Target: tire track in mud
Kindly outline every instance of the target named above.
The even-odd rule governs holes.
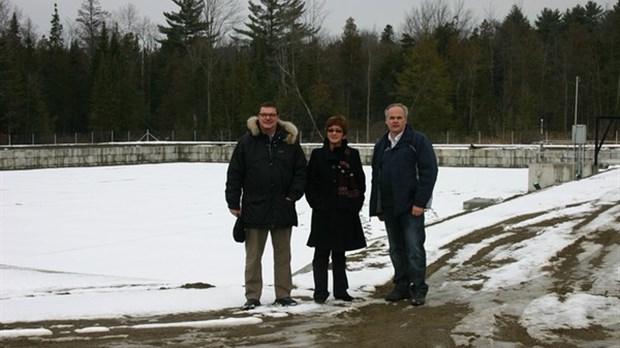
[[[330,334],[337,337],[323,346],[337,343],[347,347],[374,347],[386,344],[397,347],[415,346],[444,347],[466,346],[475,347],[487,347],[502,344],[517,347],[539,346],[544,347],[597,347],[614,345],[620,342],[619,326],[613,323],[611,327],[599,325],[576,329],[530,328],[524,314],[529,304],[543,296],[556,295],[561,299],[567,295],[579,293],[608,297],[615,301],[620,298],[620,286],[617,271],[620,260],[620,235],[617,227],[620,220],[620,203],[596,205],[582,213],[579,208],[595,203],[586,202],[565,207],[568,213],[558,214],[544,211],[515,217],[476,231],[455,240],[442,248],[444,254],[428,267],[427,277],[430,288],[427,306],[413,309],[404,302],[396,304],[377,303],[361,308],[356,323],[346,322],[330,330]],[[557,233],[556,226],[571,226],[562,237],[566,244],[551,245],[546,258],[530,271],[536,272],[515,283],[489,285],[487,273],[501,271],[524,260],[506,257],[506,252],[526,248],[529,242],[548,233]],[[378,289],[377,296],[387,293],[391,285],[387,284]],[[601,224],[594,222],[602,215],[612,216]]]

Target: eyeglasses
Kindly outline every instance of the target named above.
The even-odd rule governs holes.
[[[331,133],[343,133],[343,130],[339,128],[330,128],[326,130],[328,131],[326,132]]]
[[[277,114],[275,113],[259,113],[259,116],[265,118],[271,117],[273,118],[277,117]]]

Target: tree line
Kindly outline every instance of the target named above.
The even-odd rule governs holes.
[[[502,20],[488,19],[474,24],[471,13],[460,4],[450,7],[446,1],[427,0],[406,14],[401,33],[388,24],[379,32],[358,29],[354,18],[347,19],[337,36],[325,34],[323,0],[248,0],[249,17],[241,18],[239,0],[173,0],[177,10],[163,13],[167,23],[156,26],[138,16],[136,7],[130,4],[111,15],[102,9],[99,0],[83,0],[75,23],[62,25],[56,3],[50,16],[51,30],[39,37],[29,20],[21,19],[7,0],[0,0],[0,143],[29,141],[30,134],[99,134],[111,132],[139,137],[147,130],[155,136],[185,140],[235,140],[245,129],[245,121],[263,100],[277,102],[284,118],[297,124],[306,141],[320,141],[324,121],[334,113],[348,116],[358,141],[374,141],[384,130],[383,108],[396,100],[410,106],[410,123],[439,143],[449,133],[455,141],[472,142],[482,134],[498,141],[529,142],[539,140],[542,132],[570,139],[572,123],[586,124],[591,134],[597,116],[620,115],[620,0],[607,10],[593,1],[564,10],[544,8],[531,23],[516,4]]]

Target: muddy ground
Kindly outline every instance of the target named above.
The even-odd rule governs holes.
[[[494,250],[525,242],[535,237],[540,230],[561,222],[553,219],[540,219],[538,214],[517,217],[490,227],[476,231],[445,246],[445,255],[428,267],[428,281],[430,288],[426,306],[413,308],[406,301],[387,303],[382,298],[391,289],[389,284],[379,287],[369,298],[349,304],[329,300],[325,311],[320,313],[312,312],[282,316],[261,316],[262,323],[242,326],[202,329],[190,328],[148,329],[142,330],[133,328],[136,324],[197,321],[235,317],[240,318],[254,315],[234,309],[148,318],[123,318],[111,320],[75,321],[0,324],[1,329],[32,327],[48,328],[54,332],[52,336],[10,339],[0,341],[1,347],[266,347],[536,347],[620,347],[620,313],[617,321],[606,326],[596,325],[579,329],[552,329],[541,333],[525,326],[520,319],[524,309],[531,301],[551,293],[561,296],[572,293],[583,292],[601,296],[620,298],[620,289],[616,286],[602,292],[591,288],[600,276],[615,276],[617,286],[620,249],[618,205],[600,205],[599,210],[586,216],[575,215],[575,231],[605,212],[614,211],[616,219],[579,238],[550,259],[542,277],[525,280],[519,284],[494,291],[485,290],[483,272],[517,260],[506,259],[498,261],[492,257]],[[458,252],[470,245],[477,245],[486,240],[488,245],[480,249],[466,260],[454,260]],[[76,334],[76,329],[94,326],[113,327],[109,332]],[[369,246],[369,250],[385,247],[378,242]],[[520,223],[522,227],[518,231],[506,228]],[[311,301],[311,298],[297,298],[302,301]]]

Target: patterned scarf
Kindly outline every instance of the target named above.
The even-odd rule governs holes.
[[[353,199],[360,197],[360,192],[354,174],[351,170],[350,165],[347,161],[349,153],[348,148],[344,152],[344,159],[340,160],[337,166],[338,174],[338,195],[344,198]]]

